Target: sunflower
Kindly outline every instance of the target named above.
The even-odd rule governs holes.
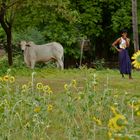
[[[138,52],[134,53],[132,57],[130,58],[135,61],[132,62],[132,63],[134,67],[140,69],[140,49]]]
[[[43,84],[42,83],[38,83],[37,82],[36,87],[38,90],[43,89]]]
[[[9,81],[11,82],[9,83],[14,83],[15,81],[15,77],[14,76],[10,76]]]
[[[77,84],[76,80],[72,80],[71,83],[74,88],[76,88],[76,84]]]
[[[47,111],[50,112],[53,110],[53,105],[49,104],[47,108]]]
[[[26,92],[28,88],[29,87],[25,84],[23,84],[22,87],[22,91],[20,92]]]
[[[23,86],[22,84],[22,89],[27,89],[27,85],[25,83]]]
[[[41,108],[38,106],[37,105],[34,109],[34,113],[35,111],[36,113],[40,112]]]
[[[43,91],[46,92],[51,89],[50,88],[48,85],[44,85],[46,86],[43,86]]]
[[[9,80],[9,76],[7,75],[6,74],[3,78],[3,81],[7,82]]]
[[[116,132],[120,131],[124,129],[126,124],[127,124],[126,118],[122,115],[120,114],[116,114],[116,116],[110,119],[108,125],[108,126],[110,130],[110,131],[115,132]]]
[[[68,88],[68,85],[66,84],[65,83],[64,88],[67,92]]]

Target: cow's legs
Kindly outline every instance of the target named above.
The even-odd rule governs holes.
[[[59,68],[60,67],[58,62],[56,61],[57,68]]]
[[[30,64],[31,65],[29,60],[25,58],[25,55],[24,57],[24,61],[28,68],[29,66],[30,68]]]
[[[35,63],[35,61],[31,61],[31,69],[34,69]]]
[[[31,67],[31,66],[30,62],[26,61],[25,64],[28,66],[26,67]]]
[[[59,67],[62,71],[64,68],[63,61],[59,59],[58,61],[57,59],[57,64],[56,62],[58,69]]]

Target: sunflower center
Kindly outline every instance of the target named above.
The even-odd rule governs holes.
[[[136,58],[136,60],[139,64],[140,62],[140,56],[139,54]]]

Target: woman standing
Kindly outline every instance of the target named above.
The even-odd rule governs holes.
[[[123,78],[124,78],[124,74],[128,74],[129,75],[129,79],[132,79],[131,72],[131,61],[128,53],[128,49],[127,49],[130,45],[130,40],[131,39],[127,38],[127,30],[122,30],[121,33],[121,37],[120,37],[116,40],[113,42],[112,46],[116,48],[115,49],[119,52],[119,63],[120,73],[121,73]]]

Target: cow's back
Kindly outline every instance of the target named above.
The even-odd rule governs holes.
[[[57,59],[63,57],[63,48],[61,44],[56,42],[51,42],[51,43],[40,45],[35,45],[34,48],[36,53],[36,57],[37,61],[47,61],[52,58]]]

